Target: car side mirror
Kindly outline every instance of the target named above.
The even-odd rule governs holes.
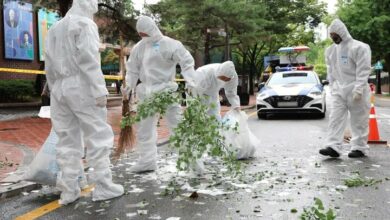
[[[324,86],[329,84],[329,81],[327,80],[322,80],[322,85],[324,85]]]
[[[260,83],[258,87],[258,93],[265,85],[264,81],[263,83]]]

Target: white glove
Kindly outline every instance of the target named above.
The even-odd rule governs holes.
[[[99,107],[105,107],[107,104],[107,96],[102,96],[97,98],[96,99],[96,105]]]
[[[199,91],[197,90],[195,82],[192,80],[188,81],[186,81],[186,87],[188,94],[192,94],[190,95],[195,96],[199,94]]]
[[[126,87],[121,86],[121,92],[127,100],[129,99],[129,95],[131,91],[131,88],[128,86],[124,86]]]
[[[354,92],[353,95],[353,100],[356,101],[360,101],[362,99],[362,95],[358,93]]]

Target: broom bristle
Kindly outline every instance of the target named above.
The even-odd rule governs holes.
[[[130,150],[134,148],[135,142],[135,137],[136,139],[135,132],[132,126],[126,126],[125,128],[121,128],[118,145],[116,149],[115,148],[114,156],[115,158],[119,158],[125,151],[126,150]],[[122,111],[122,116],[129,116],[130,114],[129,100],[123,100]]]

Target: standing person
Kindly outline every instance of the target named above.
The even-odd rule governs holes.
[[[127,86],[123,89],[127,94],[136,87],[136,93],[141,102],[148,97],[155,93],[165,90],[177,91],[178,85],[174,82],[176,71],[176,65],[179,64],[181,68],[181,73],[186,80],[188,86],[192,85],[191,77],[194,72],[194,59],[182,43],[178,41],[163,35],[160,31],[156,24],[150,17],[144,16],[140,16],[137,22],[136,27],[138,34],[143,38],[135,45],[127,62],[127,67],[126,80]],[[157,127],[158,115],[146,118],[140,121],[137,127],[137,149],[139,156],[137,163],[130,168],[131,172],[138,173],[148,171],[153,171],[157,169]],[[167,109],[166,116],[170,132],[177,125],[181,118],[181,108],[179,104],[174,104]],[[138,79],[141,82],[136,86]]]
[[[350,114],[350,123],[352,138],[350,142],[351,146],[351,152],[347,155],[352,158],[357,158],[366,156],[369,148],[367,144],[368,138],[368,128],[370,104],[370,91],[368,83],[368,79],[371,71],[371,51],[369,46],[362,42],[353,39],[342,21],[335,19],[329,27],[330,36],[334,43],[326,49],[325,54],[331,94],[331,112],[330,116],[327,141],[325,147],[319,151],[320,154],[332,157],[339,157],[342,151],[344,131],[347,125],[348,111]]]
[[[90,181],[96,185],[92,195],[92,201],[107,200],[124,194],[123,186],[112,183],[109,154],[113,144],[113,132],[107,121],[107,111],[106,106],[108,93],[100,66],[99,39],[97,26],[92,19],[98,8],[97,0],[73,0],[73,5],[64,18],[56,23],[48,32],[46,45],[45,64],[48,82],[51,90],[51,112],[53,127],[59,138],[57,146],[57,160],[60,170],[57,181],[57,187],[62,191],[59,204],[68,204],[80,198],[80,187],[78,181],[79,172],[82,166],[83,147],[77,137],[83,134],[85,147],[88,147],[87,156],[88,166],[94,169],[89,175]]]
[[[226,96],[231,105],[231,109],[239,111],[240,109],[240,100],[237,94],[238,78],[233,61],[227,61],[221,64],[216,63],[214,64],[209,64],[201,67],[196,70],[196,86],[195,90],[198,95],[203,95],[206,97],[205,104],[209,106],[208,113],[210,115],[214,115],[218,119],[220,119],[220,113],[219,90],[222,88],[224,88]]]

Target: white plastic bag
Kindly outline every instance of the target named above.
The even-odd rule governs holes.
[[[247,121],[248,117],[245,112],[241,111],[240,112],[233,110],[229,110],[224,116],[222,120],[223,124],[228,126],[228,127],[232,128],[238,125],[238,132],[232,129],[223,132],[227,145],[231,144],[236,151],[237,159],[247,159],[254,156],[257,147],[259,147],[260,142],[249,129]]]
[[[41,106],[38,116],[41,118],[50,118],[50,106]]]
[[[55,186],[56,184],[57,175],[59,171],[58,165],[56,161],[56,145],[58,141],[58,137],[52,128],[48,137],[40,150],[29,167],[28,171],[25,173],[24,178],[25,180],[42,184],[50,185]]]

